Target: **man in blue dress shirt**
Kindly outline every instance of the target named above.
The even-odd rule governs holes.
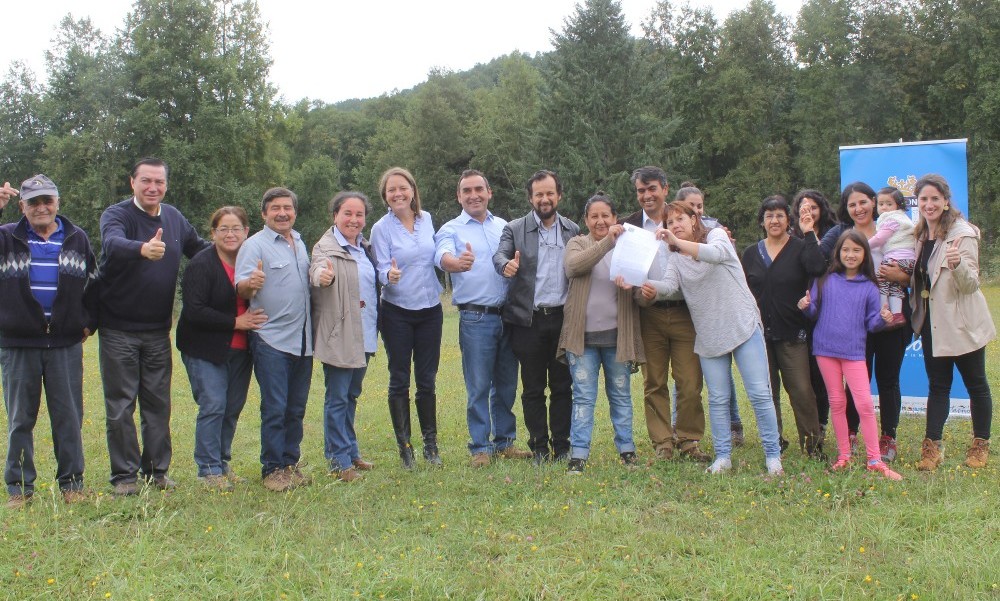
[[[298,467],[306,406],[312,376],[313,350],[308,271],[310,263],[308,253],[299,233],[293,229],[297,211],[297,196],[287,188],[273,188],[264,193],[261,208],[266,227],[246,240],[239,251],[235,268],[237,294],[250,301],[250,310],[261,308],[269,320],[259,329],[250,333],[249,341],[254,363],[254,372],[261,391],[261,456],[263,484],[269,491],[284,492],[309,483],[310,479]]]
[[[470,437],[471,467],[483,467],[490,464],[492,455],[508,458],[530,458],[532,453],[518,450],[513,446],[516,436],[516,421],[512,409],[515,399],[518,365],[510,345],[510,329],[504,326],[499,313],[507,294],[507,281],[493,269],[491,258],[497,249],[506,221],[489,213],[488,206],[492,193],[486,177],[478,170],[466,170],[461,175],[457,190],[458,201],[464,210],[459,216],[443,225],[435,236],[435,262],[445,271],[451,273],[453,287],[452,302],[460,311],[459,332],[463,371],[467,392],[467,418]]]

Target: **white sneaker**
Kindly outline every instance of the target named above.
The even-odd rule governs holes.
[[[782,465],[780,457],[775,457],[766,459],[766,465],[767,471],[769,475],[779,476],[784,475],[784,471]]]
[[[728,471],[732,468],[732,464],[730,458],[718,458],[706,469],[706,473],[713,474],[720,474]]]

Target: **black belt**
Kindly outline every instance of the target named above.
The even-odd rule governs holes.
[[[533,311],[537,314],[547,315],[551,315],[563,312],[563,306],[551,306],[547,307],[539,307]]]
[[[652,306],[659,308],[667,308],[686,307],[686,300],[664,300],[660,301],[654,302]]]
[[[466,303],[458,304],[457,307],[460,311],[468,311],[489,314],[500,315],[500,307],[485,306],[476,304]]]

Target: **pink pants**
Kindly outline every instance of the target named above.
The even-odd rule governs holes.
[[[878,428],[875,417],[873,401],[870,390],[870,382],[865,361],[861,360],[850,360],[821,356],[817,356],[816,359],[828,393],[831,418],[838,446],[838,458],[849,458],[851,453],[846,413],[847,400],[844,388],[844,380],[851,392],[854,404],[860,419],[860,430],[864,440],[868,461],[881,460],[878,439]]]

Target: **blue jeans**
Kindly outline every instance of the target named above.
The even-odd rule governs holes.
[[[632,401],[630,389],[630,372],[626,363],[615,361],[616,347],[596,347],[586,346],[583,355],[576,355],[570,352],[566,352],[573,384],[573,403],[570,438],[571,458],[588,459],[590,449],[598,385],[598,373],[603,365],[605,380],[605,390],[610,406],[610,416],[615,434],[615,444],[619,453],[635,452],[632,427]]]
[[[729,458],[731,454],[730,391],[729,381],[732,377],[732,363],[734,359],[740,373],[756,419],[766,459],[780,457],[779,435],[775,410],[771,394],[769,369],[762,331],[758,328],[750,338],[730,352],[717,357],[701,358],[702,369],[708,389],[711,429],[716,458]]]
[[[732,373],[730,373],[729,381],[730,393],[730,412],[731,426],[742,425],[741,418],[739,412],[735,383]],[[671,393],[674,400],[672,411],[672,426],[676,425],[677,417],[677,389],[676,382],[672,382]]]
[[[311,356],[297,356],[277,350],[265,343],[258,334],[251,332],[249,336],[251,351],[253,355],[254,373],[260,389],[261,433],[261,453],[262,475],[266,476],[273,471],[297,464],[300,457],[300,446],[303,435],[303,423],[311,380],[313,360]]]
[[[2,372],[3,395],[8,418],[8,445],[5,472],[5,481],[9,495],[33,495],[36,476],[33,433],[41,403],[41,394],[44,389],[52,433],[52,441],[57,463],[56,477],[61,490],[78,490],[83,487],[84,467],[84,453],[82,439],[83,401],[83,359],[82,344],[78,343],[68,347],[56,348],[0,348],[0,368]]]
[[[362,391],[362,383],[368,367],[354,368],[342,368],[323,363],[325,384],[324,413],[324,454],[330,470],[339,471],[351,468],[353,460],[361,458],[354,426],[358,398]],[[366,362],[372,355],[366,354]]]
[[[225,360],[218,364],[182,353],[181,357],[187,371],[194,399],[199,408],[196,420],[194,457],[199,477],[225,474],[231,458],[231,448],[236,429],[238,419],[245,405],[252,369],[252,359],[249,352],[231,348]]]
[[[467,420],[470,438],[468,446],[471,454],[500,452],[513,445],[516,435],[516,421],[512,409],[515,401],[518,372],[518,364],[510,345],[510,331],[505,329],[500,316],[471,311],[460,311],[459,340],[462,357],[462,365],[467,395]]]

